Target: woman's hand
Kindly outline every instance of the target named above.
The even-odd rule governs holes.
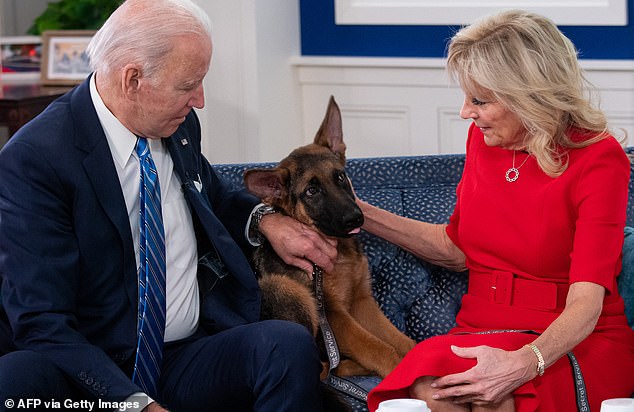
[[[439,389],[433,394],[434,399],[450,399],[455,402],[480,404],[496,403],[524,383],[537,376],[537,358],[530,348],[523,347],[515,351],[506,351],[485,346],[468,348],[452,347],[453,352],[460,357],[477,359],[477,365],[462,373],[444,376],[433,381],[432,385]],[[602,309],[602,304],[605,294],[604,287],[590,282],[575,282],[570,287],[567,297],[565,309],[545,331],[533,341],[543,355],[547,367],[556,362],[559,358],[572,349],[592,332]]]
[[[471,403],[477,405],[494,404],[500,401],[517,388],[537,375],[536,366],[537,360],[531,349],[527,347],[523,347],[515,351],[507,351],[486,346],[464,348],[452,346],[452,351],[459,357],[477,359],[477,364],[473,368],[461,373],[449,375],[435,379],[430,386],[439,389],[432,394],[433,399],[441,400],[446,399],[456,403]]]

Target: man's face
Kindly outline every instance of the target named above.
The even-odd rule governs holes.
[[[144,78],[139,90],[138,113],[135,120],[139,134],[149,138],[163,138],[171,136],[183,121],[192,108],[204,108],[204,102],[203,79],[209,68],[212,50],[211,41],[205,37],[193,35],[186,35],[175,39],[174,47],[167,58],[166,63],[152,79]]]

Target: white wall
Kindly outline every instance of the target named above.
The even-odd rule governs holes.
[[[211,69],[206,79],[206,107],[200,114],[205,132],[203,150],[211,162],[276,161],[302,140],[301,131],[300,92],[289,58],[300,54],[299,13],[299,1],[279,0],[196,0],[212,19],[214,46]]]
[[[410,155],[440,153],[463,153],[469,121],[463,120],[458,116],[464,95],[458,87],[450,85],[444,67],[444,59],[352,58],[297,57],[292,61],[298,71],[299,85],[302,91],[303,119],[305,134],[314,133],[321,121],[325,103],[331,94],[335,95],[342,111],[343,126],[349,157],[368,157],[388,155]],[[611,128],[627,130],[630,145],[634,145],[634,61],[581,61],[589,80],[599,89],[602,109],[606,112]]]
[[[210,15],[214,24],[215,47],[211,70],[206,81],[207,106],[201,115],[205,132],[203,150],[212,162],[278,161],[295,147],[311,141],[322,119],[329,96],[334,95],[342,110],[344,131],[350,157],[361,157],[463,152],[468,122],[458,117],[463,95],[458,88],[450,85],[445,73],[443,59],[357,58],[345,57],[300,57],[298,1],[280,0],[196,0]],[[630,144],[634,144],[634,61],[582,61],[589,77],[601,91],[602,108],[607,112],[612,128],[622,128],[628,131]]]
[[[462,152],[468,123],[459,119],[458,112],[462,99],[461,92],[446,81],[443,59],[343,58],[322,58],[300,57],[299,0],[195,0],[210,16],[213,24],[214,50],[211,69],[205,81],[206,107],[200,113],[203,130],[203,151],[213,163],[265,161],[278,161],[295,147],[311,140],[323,116],[328,98],[333,93],[342,108],[345,136],[350,157]],[[608,115],[612,127],[626,129],[629,134],[629,144],[634,145],[634,61],[584,61],[589,77],[601,90],[602,106]],[[23,34],[5,31],[9,29],[25,30],[34,16],[24,18],[29,12],[39,14],[48,0],[0,0],[0,27],[4,27],[5,34]],[[11,21],[10,28],[4,23]]]
[[[34,19],[44,11],[47,5],[51,0],[0,0],[0,35],[9,36],[18,36],[25,35],[27,30],[31,27]]]

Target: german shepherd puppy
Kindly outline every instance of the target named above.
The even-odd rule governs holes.
[[[355,202],[355,196],[345,172],[345,145],[343,141],[340,109],[331,95],[325,117],[312,143],[294,150],[274,168],[247,170],[244,176],[246,187],[254,194],[281,212],[315,228],[325,235],[337,239],[338,258],[333,273],[324,273],[323,288],[326,317],[334,334],[343,359],[334,373],[340,376],[346,376],[373,373],[385,377],[414,345],[414,341],[403,334],[385,317],[373,297],[368,262],[360,244],[353,235],[359,232],[364,220],[362,212]],[[266,241],[255,253],[254,260],[262,292],[262,318],[291,320],[304,325],[316,336],[318,335],[318,310],[312,284],[306,273],[283,262]]]

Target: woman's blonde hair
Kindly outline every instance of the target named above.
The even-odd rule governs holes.
[[[526,147],[536,158],[543,171],[551,176],[558,176],[567,168],[568,158],[564,149],[587,146],[609,135],[606,116],[592,101],[593,88],[585,77],[577,58],[577,50],[569,39],[563,35],[552,21],[542,16],[524,11],[512,10],[490,16],[457,32],[449,44],[447,68],[453,79],[457,80],[467,94],[476,95],[483,89],[491,93],[492,97],[517,115],[527,130]],[[578,128],[588,134],[588,139],[574,143],[567,134],[569,128]]]

